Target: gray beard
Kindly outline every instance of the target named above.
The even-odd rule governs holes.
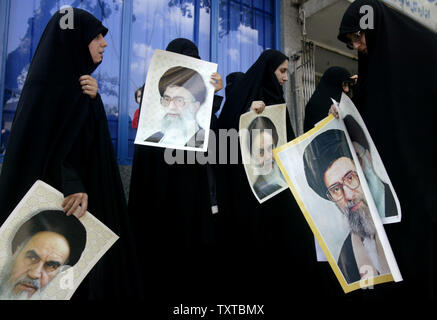
[[[167,131],[174,130],[179,131],[181,136],[187,137],[187,135],[191,133],[188,132],[190,122],[191,123],[196,123],[196,118],[194,114],[193,106],[191,106],[182,112],[179,117],[176,118],[170,117],[166,114],[161,121],[161,130],[165,135]],[[194,132],[191,134],[193,135],[196,133]]]
[[[7,263],[3,269],[3,271],[0,277],[0,300],[41,300],[42,296],[43,296],[43,292],[40,285],[40,281],[31,279],[26,276],[19,279],[12,285],[9,280],[11,276],[12,270],[16,259],[15,255],[10,259],[9,259]],[[39,288],[29,299],[28,294],[25,290],[17,294],[14,293],[13,290],[15,286],[19,281],[23,281],[34,284],[35,286]],[[20,248],[15,252],[20,252],[21,250]]]
[[[365,208],[360,208],[354,211],[349,209],[354,205],[352,204],[347,207],[348,214],[347,215],[350,228],[352,232],[358,235],[362,238],[374,238],[375,234],[376,234],[376,230],[370,215],[370,212],[366,204]]]
[[[175,118],[171,118],[166,115],[165,115],[161,122],[161,130],[164,134],[164,136],[167,131],[174,130],[179,131],[181,135],[185,137],[187,133],[187,129],[186,124],[181,117]]]

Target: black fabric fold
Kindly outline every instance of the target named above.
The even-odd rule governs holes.
[[[330,67],[325,72],[322,77],[313,94],[305,107],[304,131],[307,131],[313,128],[315,124],[325,118],[328,114],[332,102],[331,98],[339,102],[343,91],[342,86],[343,82],[350,80],[351,75],[347,70],[341,67]]]

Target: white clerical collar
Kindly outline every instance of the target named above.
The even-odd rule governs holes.
[[[380,275],[382,271],[380,265],[378,256],[376,240],[375,237],[369,238],[367,237],[363,239],[363,244],[366,251],[373,265],[377,270]]]

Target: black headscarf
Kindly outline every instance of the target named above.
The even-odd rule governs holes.
[[[374,30],[364,30],[368,49],[368,55],[359,54],[358,85],[357,100],[365,122],[380,154],[400,201],[402,212],[402,222],[386,226],[387,233],[404,279],[402,283],[396,285],[390,295],[403,296],[414,292],[416,297],[429,297],[435,289],[435,262],[434,245],[436,211],[432,202],[437,191],[436,184],[436,140],[434,135],[436,108],[435,95],[437,67],[437,35],[417,22],[376,0],[358,0],[349,6],[342,20],[338,38],[344,42],[346,33],[360,30],[360,19],[363,15],[358,12],[363,5],[370,5],[374,12]]]
[[[342,85],[344,81],[350,81],[351,74],[345,69],[341,67],[331,67],[325,71],[316,89],[305,107],[305,111],[304,130],[305,132],[313,128],[315,124],[325,118],[328,114],[329,109],[332,104],[331,98],[339,102],[343,91]]]
[[[232,72],[226,76],[226,83],[225,94],[226,98],[230,96],[230,93],[232,89],[238,81],[240,81],[244,74],[243,72]]]
[[[121,238],[98,263],[73,297],[81,296],[99,299],[106,297],[133,298],[140,296],[137,278],[137,269],[134,244],[131,240],[131,234],[123,188],[108,128],[105,110],[99,94],[93,99],[83,93],[78,79],[83,75],[88,75],[96,69],[98,65],[93,63],[88,45],[99,34],[105,35],[107,30],[98,19],[82,9],[74,9],[74,29],[62,29],[60,25],[61,13],[56,12],[49,22],[41,38],[34,56],[21,94],[11,132],[0,178],[0,217],[2,223],[36,180],[40,179],[62,192],[65,197],[75,193],[84,192],[88,194],[88,210]]]
[[[172,40],[168,45],[165,51],[168,51],[181,54],[195,58],[201,59],[200,58],[197,46],[191,41],[187,39],[183,38],[179,38]]]
[[[378,24],[382,25],[384,18],[383,11],[387,7],[378,1],[372,0],[366,1],[368,0],[360,1],[356,1],[350,5],[343,16],[339,29],[338,39],[343,42],[347,43],[348,39],[346,35],[349,33],[355,33],[360,31],[365,33],[367,47],[370,51],[374,52],[381,49],[380,46],[376,46],[377,40],[377,37],[382,44],[381,35],[389,30],[383,31],[380,27],[377,33],[376,28],[370,29],[362,30],[360,24],[361,19],[367,11],[363,13],[359,13],[361,8],[366,5],[371,5],[374,10],[374,27]],[[365,93],[367,89],[366,87],[369,80],[367,78],[368,70],[366,66],[368,62],[369,56],[358,51],[359,62],[358,67],[359,78],[355,88],[354,94],[356,94],[354,101],[359,109],[362,110],[366,103],[365,99],[366,95]],[[361,90],[362,94],[358,94]]]
[[[219,119],[220,127],[224,129],[234,128],[238,129],[240,116],[249,110],[252,101],[261,100],[265,102],[266,106],[285,102],[283,95],[283,89],[276,77],[274,71],[285,61],[289,58],[279,51],[271,49],[264,51],[257,60],[233,87],[232,94],[227,98]]]

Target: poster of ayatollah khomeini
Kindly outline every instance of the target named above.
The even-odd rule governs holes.
[[[166,148],[206,152],[208,144],[210,123],[214,96],[214,88],[210,81],[211,74],[217,71],[217,64],[212,63],[184,55],[161,50],[155,50],[148,71],[142,99],[138,130],[136,135],[135,144],[147,145]]]
[[[94,217],[91,213],[87,212],[79,219],[74,215],[67,215],[62,208],[63,194],[42,181],[37,181],[26,194],[13,211],[0,229],[0,300],[69,300],[81,282],[93,267],[105,253],[117,240],[119,237]]]

